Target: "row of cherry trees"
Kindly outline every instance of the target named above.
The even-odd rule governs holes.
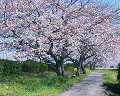
[[[116,59],[117,54],[119,47],[120,41],[119,34],[120,36],[119,30],[119,26],[120,12],[119,8],[115,8],[106,4],[101,1],[97,2],[93,0],[23,0],[0,0],[0,37],[1,51],[6,50],[10,51],[14,51],[14,56],[16,59],[20,58],[24,58],[26,57],[31,58],[36,57],[42,62],[49,64],[54,65],[56,70],[57,75],[61,75],[66,77],[64,69],[64,62],[68,61],[72,61],[77,68],[76,75],[80,75],[81,72],[85,73],[85,67],[89,64],[95,64],[99,61],[103,61],[105,62],[108,60]]]

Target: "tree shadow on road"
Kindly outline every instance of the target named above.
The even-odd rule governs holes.
[[[104,86],[107,92],[108,96],[120,96],[120,84],[116,84],[108,83],[104,83],[103,86],[103,88]]]

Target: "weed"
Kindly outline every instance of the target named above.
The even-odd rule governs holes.
[[[115,73],[118,71],[116,70],[104,70],[102,77],[103,77],[104,81],[103,85],[105,90],[104,92],[106,95],[115,96],[120,96],[120,85],[118,84],[117,77]]]
[[[44,73],[36,74],[28,74],[26,73],[22,75],[18,75],[4,76],[0,76],[0,96],[49,96],[57,94],[63,90],[77,82],[79,82],[83,79],[85,75],[83,73],[81,76],[77,76],[73,78],[70,78],[73,76],[69,74],[67,74],[69,78],[69,79],[64,78],[61,76],[56,76],[56,73],[51,71],[52,72],[45,71]],[[67,72],[70,73],[74,74],[73,70],[71,71]],[[89,73],[92,71],[87,70],[87,73]]]

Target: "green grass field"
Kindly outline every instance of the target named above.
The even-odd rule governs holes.
[[[73,74],[75,73],[74,69],[73,71],[69,71],[65,72],[68,74],[69,79],[66,79],[62,77],[58,76],[57,77],[55,72],[47,72],[47,71],[43,73],[39,74],[30,74],[26,73],[23,75],[15,75],[4,77],[6,76],[1,76],[0,79],[0,96],[52,96],[59,93],[60,92],[65,89],[69,86],[70,86],[77,82],[81,81],[84,77],[86,75],[82,74],[81,76],[77,76],[73,78],[70,78],[73,76],[69,74]],[[87,70],[87,74],[91,72],[90,70]]]
[[[103,73],[102,77],[104,81],[103,86],[105,90],[104,89],[104,93],[108,96],[120,96],[120,84],[118,84],[117,77],[117,69],[105,69],[103,72]]]

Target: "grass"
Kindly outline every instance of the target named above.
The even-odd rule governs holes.
[[[103,68],[105,67],[98,68],[98,67],[95,69],[99,69],[103,70],[106,69],[104,70],[109,69],[110,70],[114,69],[115,70],[116,69],[117,71],[117,68]]]
[[[4,76],[0,76],[0,96],[52,96],[59,93],[60,92],[70,86],[77,82],[79,82],[83,79],[85,75],[83,74],[80,75],[82,76],[77,76],[73,78],[70,78],[73,76],[69,74],[73,74],[76,72],[73,70],[70,71],[66,71],[67,75],[68,75],[69,79],[66,79],[60,76],[56,76],[56,73],[54,72],[47,72],[47,71],[43,73],[39,74],[33,74],[25,73],[24,75],[20,75]],[[87,74],[91,72],[91,71],[87,69]]]
[[[104,69],[102,77],[104,81],[103,86],[105,90],[104,89],[104,93],[108,96],[108,95],[111,96],[120,96],[120,83],[119,85],[117,80],[117,76],[116,72],[117,74],[117,69],[113,69],[109,70],[111,69],[107,70],[109,69],[105,70]]]

